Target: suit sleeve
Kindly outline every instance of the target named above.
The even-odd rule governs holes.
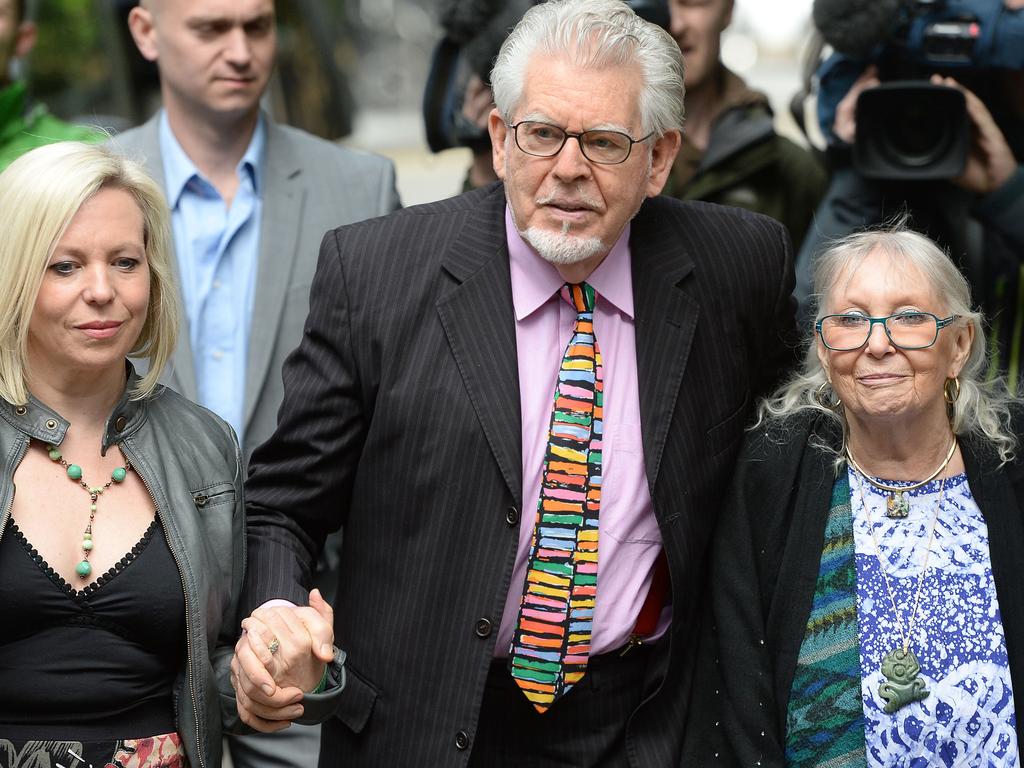
[[[789,235],[785,227],[779,224],[776,229],[776,246],[770,256],[777,269],[777,280],[772,287],[773,300],[765,319],[765,336],[759,363],[753,375],[754,393],[757,398],[766,395],[776,388],[793,369],[797,362],[800,342],[796,321],[796,301],[793,295],[795,281],[793,251]]]
[[[355,472],[365,436],[366,416],[360,395],[358,374],[353,349],[348,295],[337,231],[325,234],[310,294],[310,309],[300,344],[283,366],[284,394],[275,434],[253,454],[246,489],[248,525],[248,570],[242,605],[243,617],[270,598],[284,598],[301,605],[308,601],[307,589],[317,556],[327,534],[343,525],[348,512]]]
[[[770,539],[765,529],[776,528],[791,500],[783,487],[771,487],[778,475],[786,475],[787,470],[778,459],[778,450],[765,449],[769,439],[762,433],[749,432],[712,542],[709,593],[701,628],[702,636],[687,734],[686,763],[697,764],[697,756],[717,755],[715,763],[725,766],[772,766],[780,768],[784,765],[785,736],[778,728],[779,708],[787,702],[777,702],[774,688],[775,666],[767,633],[767,616],[775,596],[771,573],[776,572],[778,552],[769,550]]]

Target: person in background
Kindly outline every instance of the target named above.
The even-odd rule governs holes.
[[[28,56],[35,44],[37,37],[37,26],[26,16],[26,0],[0,0],[0,171],[7,167],[13,160],[35,147],[58,141],[71,140],[90,142],[101,141],[105,136],[97,130],[84,126],[74,126],[62,121],[50,114],[43,104],[28,105],[26,83],[12,78],[12,63]]]
[[[30,151],[0,174],[0,306],[0,452],[0,610],[5,626],[0,645],[0,766],[218,767],[221,759],[221,727],[239,724],[225,672],[238,630],[237,602],[243,581],[245,538],[242,459],[232,430],[222,419],[157,383],[178,335],[178,313],[171,263],[169,216],[161,191],[139,166],[97,145],[66,141]],[[146,359],[149,371],[139,376],[127,357]],[[221,694],[232,704],[221,711]]]
[[[488,116],[494,169],[504,183],[333,231],[324,241],[303,341],[285,365],[286,394],[277,431],[253,456],[248,484],[250,522],[246,638],[237,647],[233,671],[243,721],[268,730],[300,717],[324,719],[321,766],[579,766],[677,768],[684,737],[696,609],[703,591],[706,547],[754,398],[771,389],[791,363],[793,323],[791,247],[784,226],[760,214],[659,196],[678,148],[683,115],[683,62],[672,36],[616,0],[564,0],[531,7],[503,44],[490,77],[497,106]],[[344,536],[334,624],[310,622],[305,591],[313,558],[324,536],[343,525]],[[283,597],[300,608],[268,604]]]
[[[300,341],[320,240],[328,229],[391,212],[400,206],[392,163],[384,158],[351,150],[277,123],[260,107],[274,64],[278,44],[274,0],[145,0],[129,14],[130,30],[142,55],[159,67],[163,108],[146,123],[113,139],[118,150],[140,158],[165,191],[172,210],[175,259],[185,312],[182,339],[164,383],[224,417],[237,431],[245,458],[272,433],[283,394],[280,372],[285,358]],[[236,768],[264,768],[268,763],[305,768],[316,760],[319,729],[299,727],[274,738],[258,736],[229,740]],[[324,584],[334,584],[338,542],[328,542],[322,565]]]
[[[444,36],[435,49],[424,91],[423,112],[427,141],[432,151],[437,152],[454,147],[466,147],[472,152],[472,159],[463,186],[463,192],[498,181],[493,169],[490,139],[487,126],[489,115],[494,106],[489,80],[489,73],[497,52],[508,33],[535,0],[443,0],[438,9],[439,20]]]
[[[786,225],[796,249],[800,247],[827,184],[827,172],[809,151],[776,133],[767,96],[749,87],[742,78],[728,69],[721,60],[721,36],[732,20],[733,0],[668,0],[671,20],[670,31],[680,47],[686,64],[686,100],[687,118],[681,147],[664,193],[686,200],[699,200],[741,207],[770,216]]]
[[[840,765],[1019,766],[1018,692],[1024,689],[1024,591],[1020,587],[1019,561],[1024,542],[1024,470],[1020,454],[1022,406],[1000,382],[986,381],[985,319],[972,308],[969,285],[949,257],[928,238],[899,225],[849,235],[826,250],[816,262],[816,331],[800,370],[760,406],[760,419],[749,433],[713,545],[711,586],[714,638],[701,655],[705,679],[701,699],[707,703],[693,729],[718,738],[703,754],[719,753],[721,765],[806,766]]]

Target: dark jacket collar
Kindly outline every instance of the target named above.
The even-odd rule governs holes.
[[[58,445],[63,441],[70,424],[64,417],[30,394],[27,403],[17,405],[0,400],[0,415],[16,429],[30,438],[52,445]],[[137,430],[145,420],[148,399],[130,400],[130,393],[137,386],[139,378],[130,362],[126,362],[126,383],[121,395],[106,421],[101,449],[102,456],[112,446]]]

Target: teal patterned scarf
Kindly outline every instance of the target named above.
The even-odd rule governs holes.
[[[842,470],[834,485],[813,601],[794,676],[787,714],[786,763],[790,766],[825,768],[861,768],[866,765],[856,594],[856,568],[848,472]]]

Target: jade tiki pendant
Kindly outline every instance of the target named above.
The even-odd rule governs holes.
[[[891,714],[910,703],[925,699],[929,694],[924,681],[919,675],[920,665],[914,653],[908,649],[896,648],[883,657],[881,670],[887,680],[879,686],[879,695],[886,703],[883,708],[886,713]]]

